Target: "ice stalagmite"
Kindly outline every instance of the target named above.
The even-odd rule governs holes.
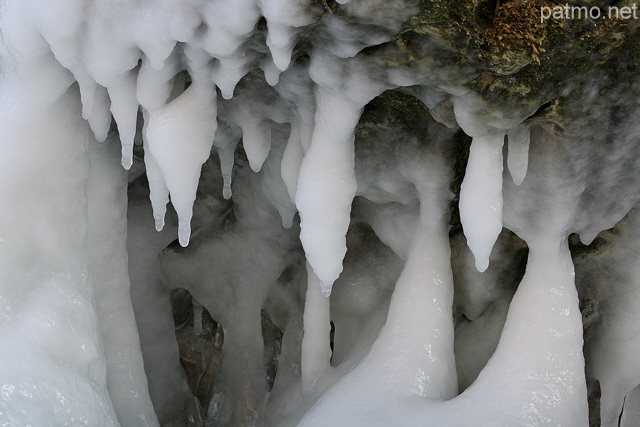
[[[502,182],[503,160],[502,149],[504,142],[504,131],[494,130],[482,135],[474,137],[471,145],[468,162],[460,193],[460,217],[468,245],[474,255],[478,271],[483,272],[488,266],[492,248],[502,228],[502,208],[503,204],[502,191]]]
[[[527,241],[530,249],[526,272],[510,305],[507,319],[496,351],[474,384],[458,398],[448,403],[443,409],[444,415],[440,419],[451,419],[459,425],[470,423],[477,425],[498,421],[499,425],[542,425],[583,426],[588,425],[588,414],[582,350],[582,325],[577,293],[574,282],[574,270],[567,242],[550,233]]]
[[[318,279],[310,265],[307,262],[307,288],[303,319],[304,327],[304,336],[302,343],[301,363],[302,367],[301,378],[303,391],[309,391],[314,385],[330,367],[331,350],[330,345],[330,299],[324,295]]]
[[[421,203],[419,221],[404,221],[403,227],[414,227],[408,235],[412,236],[408,257],[393,294],[386,323],[371,350],[362,363],[340,380],[307,415],[302,422],[302,426],[318,426],[330,424],[355,425],[393,425],[392,408],[402,402],[411,402],[417,405],[453,398],[457,390],[453,344],[452,304],[453,292],[447,225],[446,205],[449,199],[439,197],[440,188],[424,197]]]
[[[149,150],[156,161],[171,197],[171,201],[179,217],[179,227],[178,231],[180,244],[186,246],[190,238],[192,210],[202,165],[209,157],[217,125],[216,116],[217,109],[215,86],[195,81],[181,95],[170,103],[154,111],[149,111],[149,120],[146,130],[146,137]]]
[[[508,154],[507,163],[509,171],[515,184],[518,185],[522,184],[525,178],[528,166],[528,158],[530,135],[529,127],[524,126],[519,126],[507,131],[508,147]]]
[[[317,91],[317,107],[314,130],[311,144],[302,162],[296,197],[296,205],[300,213],[301,221],[301,239],[308,261],[318,278],[326,295],[330,294],[332,285],[342,270],[342,261],[346,252],[345,235],[349,225],[351,204],[357,187],[354,170],[354,131],[362,110],[362,106],[329,88],[319,87]]]

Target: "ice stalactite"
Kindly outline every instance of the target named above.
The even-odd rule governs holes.
[[[317,92],[317,107],[315,123],[311,144],[301,164],[296,196],[296,205],[300,213],[301,221],[301,239],[308,261],[319,280],[324,294],[329,296],[332,285],[342,271],[342,261],[346,252],[345,236],[350,220],[350,207],[357,188],[354,170],[354,131],[362,110],[363,106],[328,88],[319,88]]]
[[[87,119],[97,141],[100,142],[104,142],[107,138],[111,123],[111,114],[110,109],[111,103],[107,89],[97,84],[94,91],[92,104],[93,104],[90,115]]]
[[[310,391],[314,385],[326,372],[330,367],[331,350],[330,345],[330,299],[324,295],[321,285],[311,266],[307,262],[307,288],[303,319],[304,327],[304,337],[302,341],[301,366],[302,368],[301,383],[303,391]]]
[[[254,119],[243,120],[241,124],[243,145],[251,168],[254,172],[259,172],[268,155],[271,148],[271,125],[267,120]]]
[[[189,241],[191,230],[190,223],[201,167],[209,157],[217,125],[216,119],[217,108],[215,86],[194,81],[180,96],[164,106],[149,112],[149,121],[146,128],[146,139],[150,153],[156,161],[166,186],[171,196],[171,200],[179,219],[178,235],[181,245],[186,246]],[[154,217],[161,215],[154,213]]]
[[[136,91],[137,71],[131,70],[119,79],[115,81],[113,85],[107,87],[108,93],[111,100],[111,111],[118,126],[122,149],[122,158],[121,162],[123,167],[128,170],[131,166],[133,162],[133,148],[137,125],[138,101],[136,97]]]
[[[301,27],[311,24],[317,17],[311,13],[307,3],[299,0],[260,0],[260,4],[261,12],[267,21],[268,31],[266,40],[266,44],[270,50],[272,59],[278,71],[282,72],[286,70],[291,63],[292,50],[295,46],[297,39],[297,27]]]
[[[231,189],[234,161],[234,156],[236,147],[241,137],[241,131],[240,129],[225,122],[220,122],[215,135],[213,143],[217,149],[223,180],[223,198],[230,199],[232,195],[232,187]]]
[[[507,163],[509,171],[515,184],[520,185],[525,180],[528,164],[528,157],[530,137],[530,131],[528,127],[524,126],[519,126],[507,131],[508,151]]]
[[[502,151],[505,135],[504,131],[494,130],[485,134],[474,136],[471,146],[465,175],[460,192],[460,218],[468,244],[475,256],[477,269],[481,272],[487,270],[491,250],[502,228],[502,209],[503,205],[502,190],[502,182],[503,160]]]
[[[147,380],[143,365],[138,334],[131,302],[126,244],[127,174],[119,165],[119,144],[113,137],[101,145],[93,141],[89,147],[88,210],[89,225],[88,240],[89,272],[94,289],[94,294],[107,367],[107,387],[119,421],[123,425],[156,426],[158,421],[149,396]]]
[[[148,143],[145,137],[144,148],[144,159],[147,177],[149,184],[149,197],[151,202],[155,228],[158,231],[163,231],[165,224],[165,216],[169,199],[169,191],[162,175],[161,170],[154,156],[149,148]]]

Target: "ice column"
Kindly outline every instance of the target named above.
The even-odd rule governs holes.
[[[470,149],[469,158],[460,192],[460,217],[469,248],[473,252],[476,262],[476,268],[481,272],[485,271],[489,264],[489,258],[494,244],[502,228],[502,209],[503,205],[502,190],[502,182],[503,160],[502,149],[505,133],[499,130],[494,130],[487,133],[474,137]]]
[[[530,249],[526,272],[510,305],[507,319],[496,351],[473,385],[458,398],[450,403],[451,418],[460,424],[471,423],[476,425],[498,421],[502,425],[542,425],[583,426],[588,425],[588,413],[582,349],[582,324],[574,278],[573,264],[566,239],[561,240],[550,234],[527,242]],[[474,399],[477,404],[469,405]]]
[[[101,145],[94,141],[89,148],[90,165],[87,192],[89,196],[88,205],[89,227],[88,241],[89,269],[105,351],[107,367],[107,387],[119,420],[122,425],[153,426],[159,425],[150,398],[143,364],[139,337],[131,301],[126,242],[127,230],[127,173],[119,164],[120,147],[117,141],[110,139]]]
[[[309,391],[317,381],[330,367],[331,350],[330,345],[330,309],[329,298],[324,296],[317,277],[311,267],[307,262],[307,291],[303,318],[304,330],[301,358],[302,369],[301,378],[303,391]]]

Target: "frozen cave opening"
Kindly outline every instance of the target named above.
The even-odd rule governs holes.
[[[640,28],[635,1],[575,0],[562,7],[546,0],[26,0],[0,2],[0,267],[0,425],[173,426],[636,426],[640,417],[640,209]],[[612,13],[628,7],[629,16]]]

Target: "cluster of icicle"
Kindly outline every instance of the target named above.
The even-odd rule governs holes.
[[[302,391],[312,390],[330,370],[329,327],[329,294],[341,272],[352,203],[358,188],[354,167],[354,132],[365,105],[387,89],[423,84],[425,77],[378,67],[357,56],[364,48],[385,43],[415,10],[416,2],[339,1],[354,25],[329,12],[323,5],[301,0],[184,0],[134,1],[33,1],[3,3],[4,41],[18,58],[46,58],[45,45],[78,84],[84,116],[98,141],[104,141],[114,118],[120,135],[123,167],[130,168],[139,112],[143,118],[144,158],[156,228],[161,231],[169,199],[179,217],[179,244],[188,245],[192,211],[202,164],[209,158],[213,145],[218,151],[225,181],[224,198],[231,197],[231,174],[239,127],[251,169],[259,172],[271,149],[271,122],[290,124],[291,129],[280,173],[301,220],[301,241],[308,265],[308,286],[304,319],[305,333],[302,345]],[[513,300],[498,349],[473,386],[457,398],[451,314],[453,293],[446,219],[448,182],[431,185],[416,181],[420,204],[419,217],[403,226],[410,239],[396,251],[402,254],[406,265],[396,285],[386,324],[366,359],[333,386],[302,421],[303,425],[394,425],[400,416],[404,425],[586,425],[587,410],[583,368],[581,322],[562,215],[548,218],[548,226],[542,230],[517,230],[530,247],[528,270]],[[461,222],[479,272],[488,268],[490,252],[503,226],[503,143],[508,140],[508,166],[515,185],[525,181],[530,130],[521,124],[526,117],[487,116],[484,104],[463,88],[449,88],[445,93],[452,102],[458,124],[473,140],[460,197]],[[242,78],[259,72],[273,89],[274,103],[272,110],[254,109],[250,98],[234,103],[234,88]],[[282,209],[283,224],[291,226],[296,210]],[[368,17],[383,16],[391,10],[396,12],[377,26]],[[218,110],[224,108],[228,124],[217,126]],[[311,47],[297,51],[302,36]]]

